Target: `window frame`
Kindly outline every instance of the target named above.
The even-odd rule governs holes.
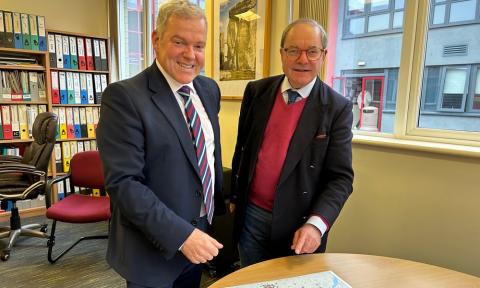
[[[466,108],[466,112],[475,113],[480,113],[480,108],[476,109],[473,108],[476,87],[477,81],[477,77],[480,77],[480,64],[472,64],[471,66],[470,83],[468,91],[469,94],[467,98]]]
[[[404,30],[402,44],[402,49],[399,72],[397,105],[396,116],[393,135],[388,137],[409,140],[414,140],[475,147],[480,147],[480,132],[473,132],[424,128],[418,127],[419,119],[422,111],[420,110],[422,85],[425,66],[425,59],[427,39],[430,21],[429,17],[430,13],[430,8],[433,7],[429,1],[415,1],[411,0],[405,2],[405,19],[412,19],[404,22]]]
[[[441,67],[440,79],[441,79],[440,83],[440,87],[437,104],[437,111],[442,112],[466,112],[466,104],[469,93],[470,69],[469,65],[447,65]],[[464,85],[461,108],[442,108],[443,104],[444,96],[444,92],[447,70],[452,69],[456,69],[459,68],[466,68],[466,79]]]
[[[403,9],[395,9],[395,0],[388,0],[388,8],[381,10],[371,12],[371,3],[365,1],[363,13],[349,15],[348,10],[348,4],[350,0],[345,0],[344,3],[345,7],[344,8],[342,39],[348,39],[378,35],[392,34],[401,32],[404,26],[396,28],[393,27],[394,20],[394,16],[396,12],[403,12],[403,16],[402,23],[405,18],[405,3]],[[369,22],[371,17],[374,16],[382,15],[384,14],[389,14],[388,29],[368,32]],[[353,19],[359,19],[364,18],[363,33],[353,34],[349,33],[350,21]]]
[[[445,0],[435,4],[435,0],[431,0],[430,3],[429,22],[430,28],[436,28],[460,25],[480,23],[480,0],[476,0],[476,7],[475,16],[473,20],[460,21],[456,22],[450,22],[450,18],[451,4],[456,3],[468,1],[469,0]],[[435,6],[445,5],[445,9],[444,22],[440,24],[433,24]]]

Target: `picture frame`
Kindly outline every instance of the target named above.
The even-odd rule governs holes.
[[[269,75],[270,34],[271,16],[271,0],[226,0],[222,1],[214,1],[212,10],[213,44],[212,63],[213,79],[217,81],[221,91],[223,100],[241,100],[243,97],[244,90],[248,82],[265,77]]]

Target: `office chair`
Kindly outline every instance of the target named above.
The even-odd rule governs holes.
[[[29,236],[43,238],[48,238],[46,233],[47,228],[47,224],[32,224],[21,226],[21,221],[18,209],[16,205],[16,201],[37,198],[39,194],[45,194],[47,179],[48,166],[54,146],[56,133],[57,117],[54,113],[47,112],[39,114],[35,119],[32,129],[33,142],[26,148],[23,157],[4,155],[0,156],[0,200],[3,206],[9,201],[12,205],[9,227],[0,227],[0,238],[4,238],[9,237],[8,246],[3,249],[0,258],[4,261],[9,259],[11,250],[19,236]],[[40,231],[32,230],[40,228]]]
[[[47,210],[46,217],[53,220],[48,243],[48,261],[53,264],[75,246],[83,240],[100,239],[106,239],[109,235],[83,236],[63,251],[58,256],[53,257],[53,248],[55,244],[55,239],[56,225],[57,221],[69,223],[91,223],[105,221],[109,221],[111,216],[110,205],[110,200],[108,196],[94,196],[90,195],[93,189],[100,189],[104,195],[105,195],[102,163],[98,151],[86,151],[75,154],[70,161],[70,172],[65,175],[57,177],[48,182],[46,195],[47,205]],[[67,194],[67,187],[65,184],[65,198],[57,202],[52,205],[52,185],[61,181],[65,181],[69,179],[70,194]],[[81,188],[76,191],[75,187]]]

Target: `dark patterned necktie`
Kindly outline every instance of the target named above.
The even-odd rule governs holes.
[[[291,89],[288,89],[287,92],[288,96],[288,100],[287,104],[291,104],[296,102],[298,100],[296,99],[302,96],[298,93],[298,92]]]
[[[187,86],[182,86],[178,91],[179,94],[184,100],[185,113],[190,129],[194,146],[196,151],[197,160],[203,187],[203,199],[207,213],[208,223],[212,223],[214,209],[213,194],[213,186],[211,174],[208,163],[205,139],[200,119],[198,114],[192,102],[190,95],[190,88]]]

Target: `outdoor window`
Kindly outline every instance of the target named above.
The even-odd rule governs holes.
[[[140,72],[144,67],[144,35],[143,19],[144,15],[143,8],[143,0],[124,0],[119,3],[119,35],[123,35],[119,38],[120,66],[120,79],[128,78]]]
[[[431,23],[434,25],[438,25],[462,23],[475,21],[479,21],[479,16],[477,11],[477,7],[479,7],[479,0],[445,0],[443,1],[433,1],[432,6],[432,19]]]
[[[480,112],[480,66],[477,66],[476,69],[475,73],[476,75],[474,83],[475,83],[473,91],[474,91],[473,95],[472,104],[472,110]]]
[[[118,9],[119,19],[119,36],[120,34],[119,45],[120,79],[129,78],[137,74],[147,67],[152,64],[155,58],[153,47],[151,41],[151,33],[155,30],[157,13],[159,5],[165,0],[120,0]],[[205,9],[205,0],[189,0],[194,3]]]
[[[466,92],[467,76],[468,70],[465,68],[446,68],[445,73],[441,105],[440,109],[447,111],[463,111],[465,102]]]
[[[364,0],[346,0],[345,23],[343,36],[348,38],[353,36],[389,33],[393,30],[397,30],[402,28],[403,19],[404,1],[402,0],[372,0],[368,1]]]
[[[430,15],[429,27],[426,36],[423,79],[420,83],[421,87],[421,102],[414,134],[422,135],[424,132],[432,135],[445,132],[435,132],[429,129],[464,132],[480,132],[480,100],[478,92],[478,69],[480,61],[480,55],[476,47],[480,33],[480,22],[471,20],[478,19],[478,4],[480,0],[452,0],[432,1]],[[453,137],[464,138],[471,138],[467,134],[463,136],[459,134]],[[469,25],[451,25],[460,23]]]

